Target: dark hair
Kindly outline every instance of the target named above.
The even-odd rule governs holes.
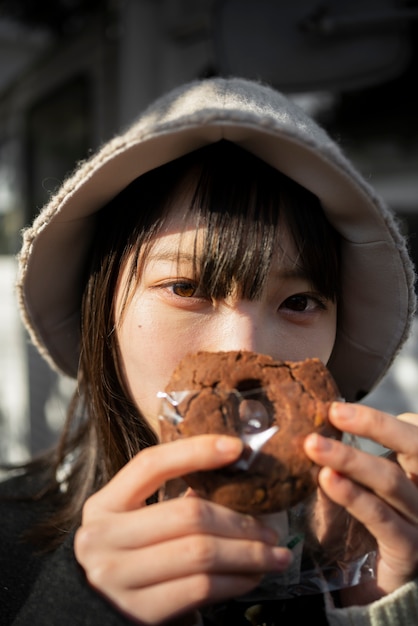
[[[59,501],[56,514],[41,531],[53,545],[58,540],[56,528],[68,530],[79,524],[83,503],[90,494],[104,485],[138,451],[157,442],[155,433],[138,411],[127,390],[121,370],[115,328],[114,300],[120,271],[131,257],[130,284],[134,286],[146,256],[146,251],[163,226],[170,210],[171,201],[186,185],[192,185],[192,202],[184,206],[184,217],[195,215],[197,228],[204,223],[206,235],[203,252],[196,261],[196,274],[206,293],[216,299],[222,298],[237,286],[241,297],[255,300],[261,292],[273,255],[277,253],[282,227],[292,235],[298,252],[298,262],[310,282],[326,299],[337,300],[339,283],[338,236],[326,219],[316,196],[248,152],[225,140],[189,154],[149,172],[134,181],[98,213],[98,223],[82,306],[81,347],[78,388],[69,409],[66,427],[56,452],[54,473],[70,455],[75,455],[67,481],[67,490],[59,494],[55,476],[52,480]]]

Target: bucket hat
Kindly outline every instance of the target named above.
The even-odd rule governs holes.
[[[89,249],[95,230],[95,218],[99,210],[139,175],[208,144],[226,139],[254,154],[315,194],[319,199],[327,218],[342,236],[342,298],[339,310],[336,342],[328,365],[344,397],[350,401],[359,399],[368,393],[384,375],[408,335],[415,307],[414,270],[403,238],[392,214],[327,133],[289,98],[267,85],[240,78],[213,78],[184,84],[158,99],[128,129],[105,144],[97,153],[76,168],[25,232],[19,257],[18,294],[23,320],[36,347],[56,370],[76,378],[79,358],[80,313]]]

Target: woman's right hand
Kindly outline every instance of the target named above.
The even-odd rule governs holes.
[[[192,613],[201,606],[241,595],[255,587],[266,572],[286,570],[291,560],[290,552],[285,548],[277,547],[277,536],[253,517],[237,513],[223,507],[196,497],[182,497],[146,506],[146,500],[167,481],[193,471],[212,469],[234,462],[242,451],[242,443],[238,438],[204,435],[148,448],[140,452],[103,488],[86,501],[83,511],[82,524],[75,536],[75,554],[90,584],[113,603],[121,612],[143,624],[159,624],[167,620]]]

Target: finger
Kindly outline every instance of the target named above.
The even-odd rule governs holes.
[[[408,423],[412,424],[418,427],[418,414],[409,412],[407,413],[399,414],[397,417],[398,420],[407,422]]]
[[[77,539],[79,546],[82,542],[89,550],[101,546],[111,546],[115,549],[134,549],[172,539],[199,533],[230,538],[255,540],[275,545],[279,542],[277,534],[272,528],[265,526],[258,520],[252,516],[240,514],[219,505],[195,497],[193,498],[179,498],[123,513],[111,514],[118,516],[114,523],[108,521],[109,515],[94,522],[80,528]],[[164,522],[169,519],[169,523]]]
[[[141,505],[166,481],[186,474],[195,471],[212,469],[229,464],[236,460],[242,452],[243,444],[239,438],[213,435],[202,435],[147,448],[139,453],[101,490],[90,499],[89,508],[100,507],[115,511],[121,511],[130,510]]]
[[[397,460],[403,468],[407,474],[410,479],[418,486],[418,449],[413,454],[403,453],[401,452],[397,454]],[[418,414],[410,413],[404,413],[397,416],[398,421],[399,420],[413,425],[418,428]]]
[[[365,487],[387,502],[406,518],[414,523],[418,523],[418,491],[415,485],[408,478],[400,467],[388,459],[374,456],[368,453],[346,445],[340,442],[313,433],[305,441],[305,450],[309,457],[319,465],[328,467]]]
[[[407,578],[415,574],[417,566],[416,544],[418,537],[416,526],[399,516],[395,510],[374,494],[331,469],[327,467],[319,471],[319,484],[326,494],[333,500],[342,506],[355,518],[365,526],[378,542],[380,559],[378,565],[380,569],[386,569],[385,580]]]
[[[409,419],[400,420],[393,416],[369,407],[356,404],[335,402],[330,406],[329,418],[336,427],[345,432],[370,439],[383,446],[413,458],[418,455],[418,427]]]
[[[416,548],[418,537],[417,524],[412,524],[401,516],[389,505],[375,494],[328,467],[324,467],[320,470],[318,478],[320,486],[329,498],[346,509],[348,513],[360,522],[376,540],[378,544],[379,556],[377,563],[376,578],[380,592],[384,594],[390,593],[412,578],[416,576],[418,561]]]
[[[113,551],[97,561],[95,556],[86,569],[89,582],[98,588],[104,589],[110,586],[121,588],[143,588],[200,573],[215,574],[235,574],[252,575],[273,571],[282,571],[290,565],[291,553],[287,548],[269,546],[261,542],[218,538],[205,535],[192,535],[135,550]]]
[[[149,587],[138,589],[118,590],[110,589],[106,594],[122,612],[132,617],[139,619],[141,623],[152,625],[162,624],[167,619],[172,620],[179,616],[209,603],[217,603],[232,597],[238,597],[250,591],[259,584],[261,577],[256,575],[246,576],[238,574],[232,575],[208,575],[200,573],[199,574]],[[160,602],[163,597],[165,602]]]
[[[373,440],[390,449],[394,450],[397,455],[397,460],[414,483],[418,485],[418,414],[406,413],[400,415],[396,418],[383,412],[359,405],[340,403],[334,403],[330,410],[330,419],[341,429]]]

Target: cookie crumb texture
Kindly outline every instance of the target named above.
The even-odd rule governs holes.
[[[275,361],[270,357],[256,353],[236,351],[232,352],[200,352],[187,356],[175,370],[165,392],[180,399],[175,408],[178,420],[161,419],[161,441],[170,441],[199,434],[214,433],[240,436],[247,444],[242,457],[252,458],[246,470],[240,463],[216,470],[189,474],[183,478],[200,496],[238,511],[255,515],[276,512],[287,509],[305,499],[316,490],[317,467],[303,452],[303,440],[311,431],[339,439],[342,434],[330,424],[327,418],[330,403],[341,395],[329,371],[319,359],[308,359],[299,362]],[[258,434],[269,431],[271,435],[259,450],[253,451]]]

